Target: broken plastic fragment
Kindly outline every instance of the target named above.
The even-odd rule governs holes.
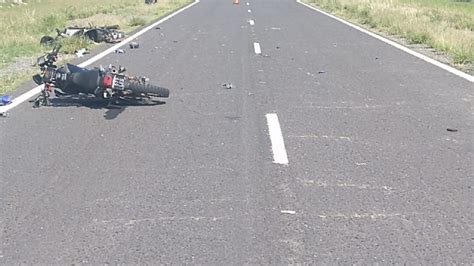
[[[121,49],[117,49],[116,51],[115,49],[115,53],[122,54],[126,53],[125,50]]]
[[[296,214],[296,211],[288,210],[281,210],[281,213],[284,214]]]
[[[131,49],[135,49],[139,48],[139,43],[134,41],[135,42],[131,42],[129,45]]]
[[[76,51],[75,52],[76,56],[79,58],[84,56],[84,54],[88,54],[90,52],[86,50],[88,49],[83,48],[81,49],[80,49]]]
[[[1,97],[1,103],[2,105],[6,105],[10,103],[11,103],[11,97],[9,95],[5,95]]]
[[[234,86],[233,87],[232,83],[224,83],[221,85],[227,89],[232,89]]]

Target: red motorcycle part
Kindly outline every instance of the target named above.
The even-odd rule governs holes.
[[[111,88],[113,84],[113,77],[109,75],[105,75],[103,78],[102,85],[106,88]]]

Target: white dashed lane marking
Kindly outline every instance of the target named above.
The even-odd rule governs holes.
[[[261,49],[260,44],[255,42],[254,44],[254,48],[255,54],[260,55],[261,53]]]
[[[278,117],[276,113],[268,113],[266,117],[268,125],[272,148],[273,154],[273,162],[277,164],[281,164],[286,165],[289,163],[286,150],[282,133]]]

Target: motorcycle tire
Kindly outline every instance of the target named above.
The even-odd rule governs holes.
[[[130,82],[127,89],[137,94],[147,94],[156,96],[161,97],[168,98],[170,93],[168,89],[157,86],[156,86],[149,84],[141,84],[133,82]]]

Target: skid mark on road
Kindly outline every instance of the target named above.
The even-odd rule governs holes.
[[[363,110],[380,109],[394,108],[398,107],[402,105],[403,104],[398,102],[394,105],[371,105],[367,104],[363,105],[345,106],[341,105],[318,105],[302,106],[298,106],[292,108],[296,109],[348,109],[355,110],[359,109]]]
[[[288,138],[297,138],[316,139],[325,139],[339,141],[345,141],[352,142],[352,140],[350,137],[344,136],[339,136],[321,135],[289,135]]]
[[[333,183],[325,182],[327,181],[308,179],[304,179],[298,178],[298,181],[308,186],[312,186],[325,188],[329,187],[338,188],[351,188],[365,190],[379,190],[387,192],[391,192],[395,189],[394,188],[389,186],[376,186],[365,184],[359,184],[343,182]]]
[[[104,225],[110,228],[109,229],[113,228],[124,227],[132,227],[140,223],[157,223],[167,221],[179,221],[202,222],[214,222],[224,220],[230,220],[233,218],[229,216],[207,217],[209,216],[164,216],[162,217],[138,218],[137,219],[129,218],[122,218],[103,220],[94,219],[92,222],[93,225]]]
[[[242,203],[247,203],[251,200],[248,198],[240,199],[230,198],[232,197],[228,197],[224,198],[202,198],[190,199],[182,200],[181,206],[182,205],[186,205],[192,203],[199,203],[212,204],[221,202]],[[121,205],[126,203],[128,204],[133,202],[129,200],[123,200],[116,198],[99,198],[94,200],[90,203],[95,204],[112,203],[116,205]],[[161,207],[167,207],[176,206],[177,202],[175,200],[175,202],[168,204],[160,204]],[[1,220],[0,223],[1,225]]]
[[[324,220],[325,219],[342,219],[346,220],[357,219],[367,219],[376,220],[392,218],[401,218],[406,219],[407,216],[419,215],[419,213],[408,214],[396,213],[331,213],[327,214],[320,214],[317,216]]]

